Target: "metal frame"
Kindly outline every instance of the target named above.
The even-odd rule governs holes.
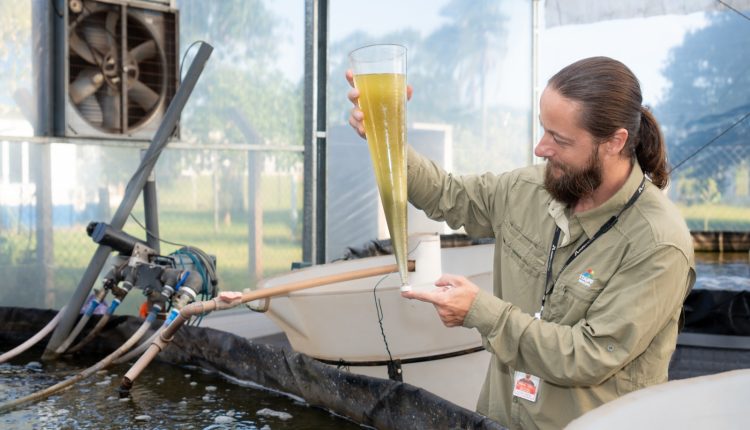
[[[326,131],[327,33],[328,21],[328,0],[305,0],[305,7],[304,126],[304,204],[303,227],[303,262],[318,264],[325,263],[326,235],[326,158],[327,154]]]
[[[532,138],[530,144],[527,161],[529,165],[540,163],[542,160],[534,155],[534,150],[535,144],[540,138],[540,127],[538,119],[539,115],[539,99],[541,91],[539,87],[539,60],[540,56],[539,47],[539,42],[541,30],[541,26],[542,0],[532,0],[531,4],[532,12],[532,71],[532,95],[532,115],[531,120]]]

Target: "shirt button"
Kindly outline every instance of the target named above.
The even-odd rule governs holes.
[[[615,348],[613,344],[609,344],[607,347],[607,349],[609,352],[613,352]]]

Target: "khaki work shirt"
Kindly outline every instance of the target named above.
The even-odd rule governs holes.
[[[624,186],[604,204],[589,211],[573,214],[553,199],[543,188],[544,166],[533,166],[498,175],[452,176],[410,148],[408,154],[408,192],[410,202],[434,219],[446,221],[453,229],[463,226],[470,236],[496,238],[493,273],[494,296],[480,290],[465,319],[464,326],[477,329],[492,357],[476,410],[510,428],[559,429],[587,411],[634,390],[667,381],[668,365],[676,344],[681,307],[695,280],[692,240],[681,214],[659,189],[648,181],[639,199],[621,215],[616,225],[577,256],[561,273],[560,269],[578,246],[621,210],[640,184],[644,174],[636,161]],[[512,396],[514,371],[521,371],[541,378],[535,402]],[[556,224],[562,231],[552,270],[553,289],[538,320],[532,316],[540,310],[545,284],[547,262]]]

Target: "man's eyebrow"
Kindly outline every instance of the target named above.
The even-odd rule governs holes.
[[[553,130],[551,130],[545,127],[542,121],[540,116],[539,115],[538,119],[540,126],[546,130],[548,132],[553,135],[555,139],[560,140],[566,142],[573,142],[573,140],[569,138],[564,136],[557,132]]]

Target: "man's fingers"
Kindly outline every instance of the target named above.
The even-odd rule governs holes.
[[[347,69],[345,73],[346,78],[349,83],[353,88],[354,86],[353,76],[353,72],[351,69]]]
[[[349,117],[349,123],[352,128],[361,136],[359,137],[366,138],[365,131],[362,121],[357,119],[355,115],[356,108],[355,107],[352,111],[351,115]],[[361,111],[358,112],[361,114]]]
[[[406,89],[407,95],[407,100],[409,100],[411,99],[413,94],[413,90],[412,86],[408,85],[407,85]]]
[[[363,121],[364,117],[364,113],[357,107],[355,107],[351,109],[350,114],[350,118],[354,120],[359,122]]]
[[[347,96],[350,101],[356,106],[358,106],[358,100],[360,95],[358,90],[356,88],[352,88],[352,89],[348,91]]]
[[[447,287],[451,287],[458,286],[462,285],[465,279],[464,277],[450,274],[443,274],[435,283],[436,286]]]
[[[439,291],[429,291],[421,290],[419,291],[413,290],[411,291],[406,291],[401,293],[402,297],[406,298],[419,300],[425,302],[436,304],[439,299]]]

